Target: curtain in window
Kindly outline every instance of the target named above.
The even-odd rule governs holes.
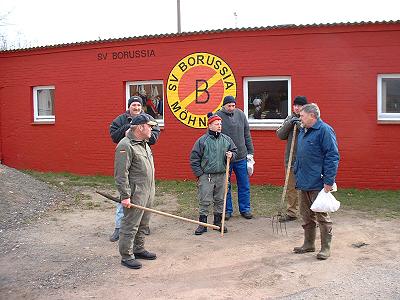
[[[52,116],[54,115],[53,102],[53,95],[52,90],[39,90],[38,93],[38,115],[41,116]]]

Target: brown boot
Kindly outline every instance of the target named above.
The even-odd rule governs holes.
[[[320,224],[321,244],[321,250],[317,255],[317,259],[324,260],[328,259],[330,255],[330,250],[332,238],[332,225],[330,224]]]
[[[303,226],[304,230],[304,242],[302,246],[300,247],[294,247],[293,251],[298,254],[300,254],[310,252],[315,252],[315,245],[316,231],[316,227],[307,227],[307,228]]]

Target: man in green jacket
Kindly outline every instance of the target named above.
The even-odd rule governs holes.
[[[126,135],[126,134],[130,129],[130,123],[132,119],[140,114],[146,114],[143,110],[143,101],[141,97],[137,96],[132,96],[128,101],[128,110],[114,119],[111,124],[109,129],[110,135],[114,143],[118,144]],[[117,241],[119,238],[119,233],[121,225],[121,221],[123,216],[123,210],[122,205],[118,204],[116,209],[115,218],[115,229],[113,233],[110,237],[110,241],[113,242]],[[150,146],[155,144],[159,137],[160,133],[160,129],[158,125],[153,126],[151,136],[148,140],[148,143]],[[146,228],[145,233],[146,235],[150,234],[150,228]],[[156,121],[149,115],[148,115],[152,121]]]
[[[221,227],[224,196],[224,190],[226,167],[226,158],[234,159],[237,154],[237,148],[230,137],[222,133],[221,119],[222,118],[209,112],[208,117],[208,131],[196,141],[191,152],[190,158],[190,162],[193,172],[198,179],[199,219],[200,222],[207,223],[207,218],[209,211],[209,207],[213,202],[214,208],[214,224]],[[196,235],[200,235],[207,231],[207,227],[199,225],[195,232]],[[226,227],[223,232],[227,232]]]
[[[147,251],[144,247],[145,233],[144,235],[145,228],[149,226],[150,213],[143,210],[131,207],[131,203],[145,207],[150,207],[153,201],[155,193],[154,166],[152,152],[147,142],[151,135],[151,128],[157,124],[147,114],[140,114],[132,119],[131,124],[131,129],[123,139],[118,144],[115,151],[114,175],[116,186],[119,191],[124,214],[122,219],[119,240],[119,251],[122,258],[121,264],[129,268],[138,269],[143,265],[135,259],[144,259],[151,260],[156,259],[156,254]]]

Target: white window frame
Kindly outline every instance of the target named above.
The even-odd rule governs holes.
[[[255,81],[280,81],[284,80],[288,81],[288,115],[290,115],[292,106],[291,103],[291,76],[264,76],[262,77],[244,77],[243,82],[244,108],[244,112],[247,118],[249,123],[250,129],[271,130],[275,130],[279,128],[282,123],[283,123],[284,119],[248,119],[248,82]]]
[[[382,95],[384,91],[382,85],[383,79],[389,78],[390,79],[399,79],[400,81],[400,74],[379,74],[377,77],[377,117],[378,123],[400,123],[400,113],[384,113],[382,107],[383,109],[383,99]]]
[[[38,123],[43,122],[48,122],[52,123],[55,122],[55,113],[54,111],[54,115],[49,115],[41,116],[39,115],[38,100],[38,91],[41,90],[55,90],[55,86],[36,86],[34,87],[33,88],[33,97],[34,117],[34,122]],[[54,98],[53,101],[55,101]]]
[[[130,97],[130,87],[131,85],[150,84],[161,84],[162,86],[162,90],[160,94],[162,95],[163,107],[163,112],[162,119],[158,119],[156,120],[158,124],[160,127],[164,127],[165,113],[165,103],[164,88],[164,84],[163,80],[149,80],[145,81],[132,81],[126,82],[126,109],[128,109],[128,101]],[[145,103],[142,104],[145,105]]]

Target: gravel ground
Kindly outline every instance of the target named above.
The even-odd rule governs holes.
[[[64,200],[68,202],[72,199],[60,189],[35,179],[30,176],[8,167],[4,165],[0,164],[0,195],[2,195],[0,203],[1,218],[0,219],[0,232],[9,229],[14,229],[28,224],[33,221],[41,218],[44,213]]]
[[[308,289],[279,299],[303,300],[316,298],[321,299],[400,299],[400,272],[399,265],[396,261],[396,265],[390,264],[368,266],[355,272],[352,272],[332,281],[328,282],[321,286]],[[353,295],[349,295],[349,291],[354,291]]]

